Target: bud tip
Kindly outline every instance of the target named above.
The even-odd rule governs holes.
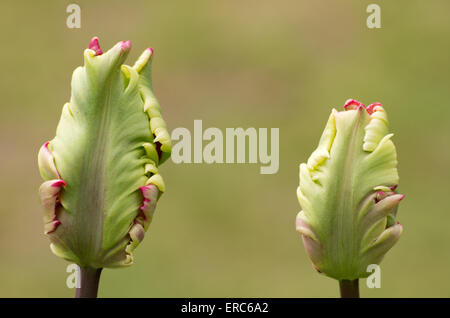
[[[122,41],[121,44],[121,50],[124,51],[129,51],[131,48],[131,43],[128,39],[127,41]]]
[[[366,106],[360,102],[354,99],[349,99],[345,102],[344,107],[344,109],[347,110],[351,110],[364,108]]]
[[[95,56],[102,55],[103,53],[101,49],[98,41],[98,37],[94,37],[89,44],[89,47],[87,47],[95,52]]]
[[[378,102],[374,102],[376,103],[373,103],[366,107],[366,110],[370,116],[374,111],[374,108],[377,106],[382,106],[382,104]]]

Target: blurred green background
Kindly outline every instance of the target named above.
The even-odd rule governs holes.
[[[295,230],[295,217],[300,208],[295,193],[298,182],[298,164],[306,160],[316,145],[332,107],[341,107],[346,99],[355,98],[367,104],[380,100],[387,109],[399,156],[400,190],[407,195],[399,211],[399,219],[404,227],[403,237],[383,260],[381,289],[369,289],[361,281],[362,297],[450,297],[450,215],[447,203],[450,187],[450,105],[450,26],[448,1],[158,1],[75,1],[81,8],[81,29],[68,29],[66,8],[70,1],[5,1],[1,2],[0,101],[0,297],[73,297],[74,291],[66,287],[66,262],[53,255],[43,231],[42,215],[37,190],[41,182],[37,167],[37,151],[44,142],[53,138],[63,104],[69,100],[71,72],[83,62],[82,53],[93,36],[98,36],[104,51],[120,40],[131,40],[134,46],[127,63],[131,64],[147,46],[155,48],[153,67],[154,88],[171,131],[178,126],[193,129],[193,119],[203,119],[203,127],[280,127],[280,169],[276,175],[261,175],[256,164],[175,164],[169,161],[161,169],[168,189],[160,201],[149,234],[136,251],[136,264],[127,269],[103,270],[99,296],[107,297],[337,297],[338,289],[336,281],[315,273],[304,251],[299,234]],[[366,27],[366,6],[371,3],[380,4],[382,28],[371,30]]]

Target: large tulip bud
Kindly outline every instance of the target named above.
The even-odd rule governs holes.
[[[72,79],[72,89],[70,102],[64,105],[55,138],[41,147],[38,158],[41,175],[45,181],[40,188],[40,196],[45,212],[45,233],[50,239],[53,253],[84,268],[118,267],[131,265],[133,261],[133,251],[142,240],[152,219],[158,198],[166,190],[158,166],[170,157],[171,141],[157,101],[152,90],[151,70],[152,48],[146,49],[132,67],[123,64],[131,48],[129,41],[119,43],[103,54],[96,37],[84,52],[84,66],[75,69]]]

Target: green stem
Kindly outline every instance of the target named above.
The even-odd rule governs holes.
[[[80,267],[80,272],[81,270],[80,277],[81,281],[80,282],[80,288],[76,288],[76,298],[97,298],[98,287],[102,268],[100,268]]]
[[[341,298],[360,298],[359,291],[359,280],[357,279],[355,280],[343,280],[339,281],[340,290]]]

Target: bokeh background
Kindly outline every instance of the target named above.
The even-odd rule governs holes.
[[[66,287],[66,262],[51,254],[44,232],[37,190],[41,182],[37,167],[37,153],[40,146],[53,137],[63,104],[69,99],[71,72],[83,62],[82,53],[93,36],[98,36],[104,51],[120,40],[132,40],[133,49],[129,56],[130,65],[148,45],[156,49],[153,64],[154,87],[170,129],[186,127],[192,131],[194,119],[203,119],[203,127],[280,127],[280,169],[276,175],[261,175],[256,164],[165,164],[161,169],[168,189],[160,201],[149,234],[136,251],[136,264],[127,269],[103,270],[99,296],[107,297],[338,297],[338,283],[313,271],[294,225],[299,206],[295,193],[298,182],[298,164],[306,160],[316,145],[332,107],[341,107],[347,98],[355,98],[367,104],[380,100],[387,109],[399,155],[400,190],[407,195],[399,210],[399,219],[404,227],[404,234],[382,263],[382,289],[369,289],[361,282],[362,295],[368,297],[450,297],[450,215],[448,205],[450,185],[450,38],[449,1],[440,1],[208,1],[75,1],[81,8],[81,29],[68,29],[66,7],[71,1],[2,1],[0,5],[0,69],[0,297],[73,297],[74,291]],[[375,2],[381,6],[382,29],[369,30],[366,26],[366,6]]]

